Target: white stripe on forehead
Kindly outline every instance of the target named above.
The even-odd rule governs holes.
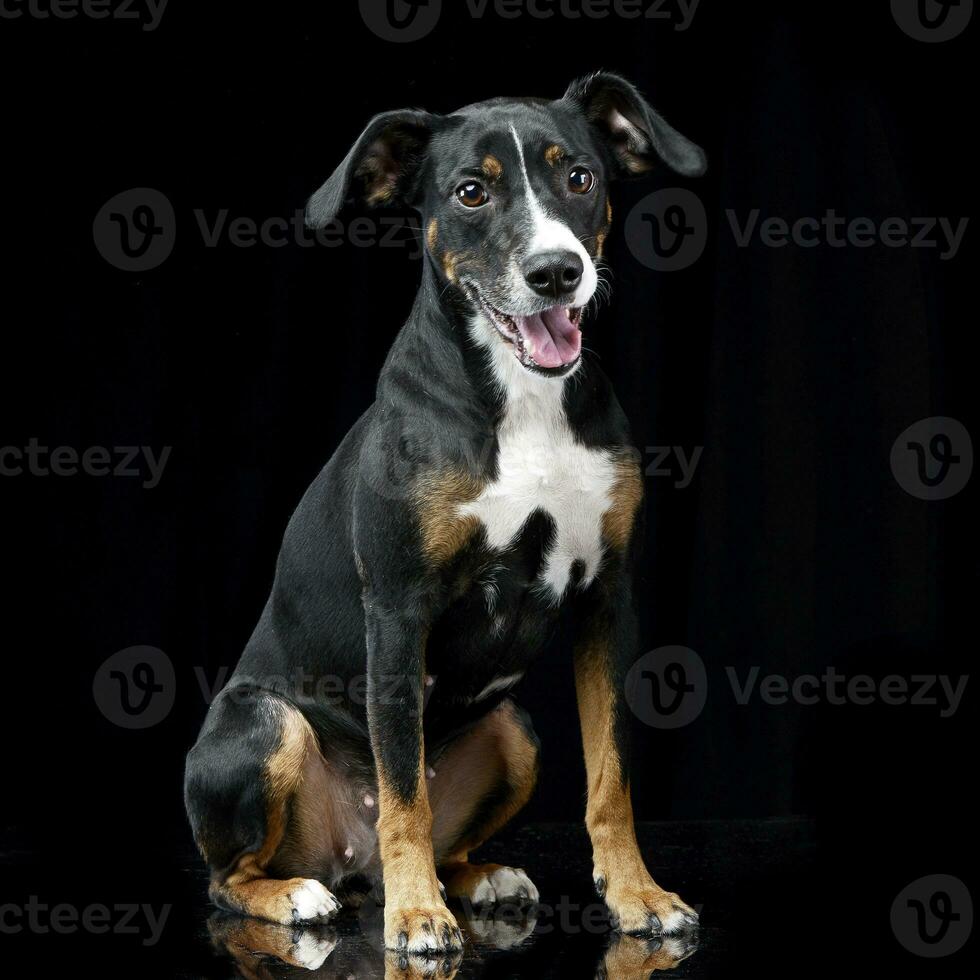
[[[527,256],[546,251],[565,250],[573,251],[581,258],[586,269],[591,268],[591,260],[581,243],[568,226],[548,215],[543,208],[531,185],[524,154],[522,143],[515,127],[511,123],[510,128],[517,148],[533,230],[533,235],[527,249]]]

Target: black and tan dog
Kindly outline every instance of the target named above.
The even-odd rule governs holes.
[[[524,870],[468,863],[468,854],[513,817],[532,793],[538,765],[537,740],[527,716],[508,695],[552,633],[562,608],[575,617],[574,667],[588,778],[587,824],[593,846],[595,883],[623,933],[672,933],[696,924],[694,910],[652,881],[637,847],[630,801],[623,678],[637,648],[632,597],[634,531],[643,491],[627,423],[606,378],[582,350],[582,317],[599,284],[598,269],[611,218],[610,182],[665,166],[685,176],[703,173],[704,153],[666,123],[626,80],[602,72],[574,83],[560,100],[496,99],[442,117],[415,110],[387,112],[373,119],[341,165],[309,202],[308,220],[317,227],[331,221],[350,198],[415,208],[422,216],[427,250],[420,292],[382,370],[375,399],[306,493],[286,531],[272,593],[233,677],[214,703],[186,765],[186,803],[195,838],[212,871],[211,898],[221,907],[283,924],[325,920],[341,907],[333,894],[354,878],[384,885],[386,946],[419,954],[456,949],[462,938],[443,894],[483,902],[538,896]]]

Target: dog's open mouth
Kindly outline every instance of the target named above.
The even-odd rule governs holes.
[[[584,309],[557,306],[530,316],[504,314],[481,298],[481,303],[487,315],[505,341],[511,344],[518,359],[525,367],[556,371],[570,367],[578,361],[582,348],[582,335],[580,326]]]

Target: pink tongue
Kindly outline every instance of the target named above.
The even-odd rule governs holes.
[[[516,317],[515,321],[530,355],[539,366],[546,368],[554,368],[574,362],[580,353],[582,336],[580,330],[571,321],[565,307],[556,307],[531,317]]]

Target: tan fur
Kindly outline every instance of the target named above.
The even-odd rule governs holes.
[[[647,939],[624,935],[615,940],[604,955],[603,964],[606,976],[615,980],[648,980],[653,972],[672,969],[689,956],[695,947],[681,940],[668,939],[664,942],[656,942],[653,949]]]
[[[586,823],[593,846],[594,878],[602,880],[606,902],[614,918],[623,932],[648,933],[651,913],[658,915],[662,920],[676,909],[692,912],[675,894],[666,892],[655,883],[646,868],[636,838],[629,783],[624,777],[614,731],[616,695],[609,675],[613,653],[605,636],[594,635],[585,638],[576,648],[575,659],[576,692],[581,723],[588,784]]]
[[[441,942],[444,935],[459,936],[456,920],[444,905],[436,875],[432,839],[433,822],[425,782],[425,764],[421,755],[421,729],[419,735],[420,750],[418,762],[419,779],[412,801],[405,801],[390,785],[383,771],[379,772],[379,815],[377,827],[385,890],[385,944],[388,949],[399,948],[403,936],[410,947],[424,935],[434,934]]]
[[[458,505],[474,500],[484,489],[478,480],[459,470],[445,470],[428,474],[419,480],[412,491],[422,537],[423,551],[430,564],[438,566],[448,561],[468,543],[478,528],[479,522],[475,516],[458,516]]]
[[[429,798],[436,821],[433,835],[435,855],[440,864],[453,865],[466,862],[469,852],[476,849],[510,821],[530,799],[538,778],[538,751],[516,716],[512,702],[505,700],[470,732],[448,750],[436,763],[436,776],[429,785]],[[481,827],[470,828],[469,824],[480,801],[504,780],[511,791]]]
[[[632,535],[637,513],[643,498],[643,488],[641,474],[636,454],[628,450],[623,450],[616,460],[616,481],[611,492],[612,504],[602,516],[602,530],[604,539],[611,548],[622,552],[628,545]]]
[[[429,223],[427,230],[427,240],[430,251],[434,251],[437,243],[438,231],[438,219],[432,218]]]
[[[460,260],[459,254],[449,251],[444,254],[442,260],[443,269],[446,276],[449,281],[455,283],[457,280],[457,266]]]
[[[397,176],[393,173],[386,171],[378,160],[369,158],[360,169],[359,175],[367,178],[368,184],[367,203],[373,206],[387,202],[393,197],[397,184]]]
[[[550,166],[555,167],[565,156],[565,152],[559,145],[550,145],[545,152],[545,158]]]
[[[491,155],[487,155],[484,159],[481,167],[482,171],[487,178],[492,181],[496,181],[502,176],[503,170],[501,162],[495,157]]]
[[[317,751],[315,735],[305,717],[295,708],[280,705],[281,725],[279,746],[265,764],[266,836],[258,851],[243,855],[232,872],[222,881],[212,880],[211,895],[247,914],[272,921],[287,923],[291,921],[291,903],[288,895],[304,881],[300,878],[279,880],[268,877],[267,870],[282,845],[286,830],[287,810],[290,799],[301,783],[307,754]]]

